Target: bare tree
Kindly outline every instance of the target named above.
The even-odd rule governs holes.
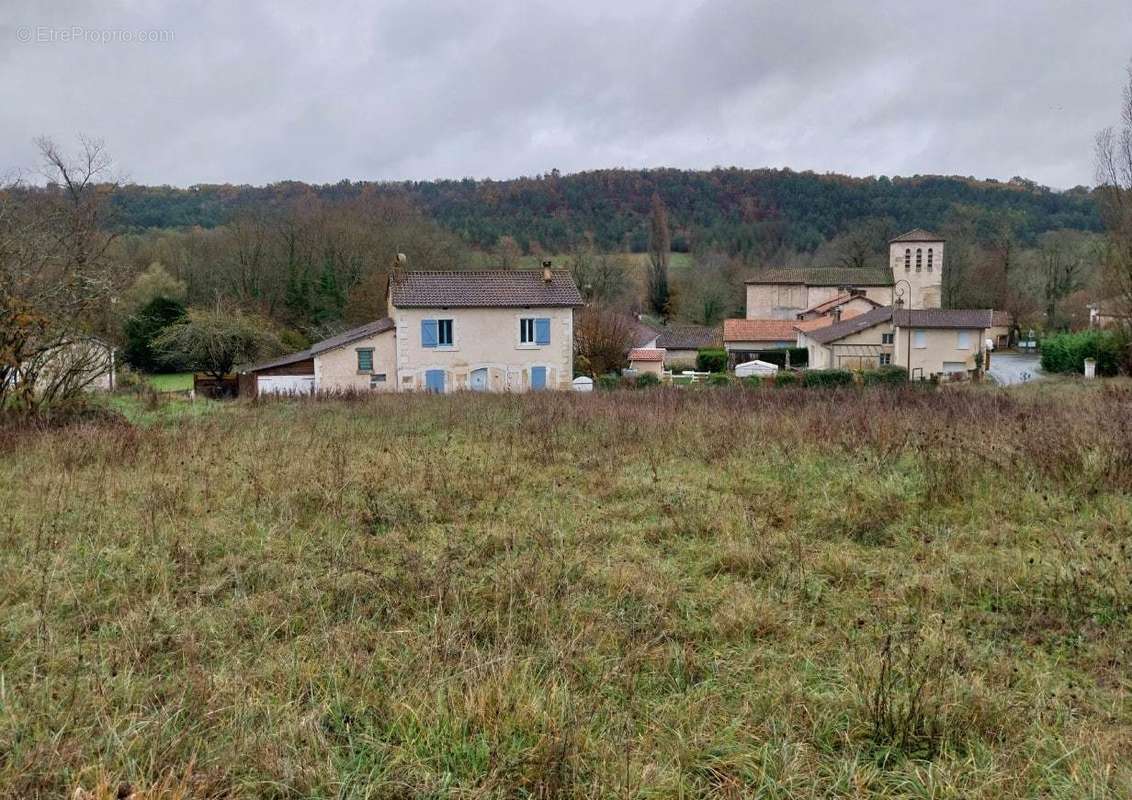
[[[575,342],[575,369],[580,372],[595,376],[609,373],[627,366],[627,354],[633,343],[633,324],[629,316],[608,308],[589,306],[577,313],[574,326]]]
[[[114,297],[122,276],[108,253],[115,236],[106,230],[107,197],[115,185],[108,180],[111,162],[101,142],[81,137],[79,151],[70,157],[48,138],[38,139],[46,187],[15,185],[0,189],[0,407],[13,403],[28,408],[73,394],[84,387],[85,359],[72,357]],[[55,391],[44,393],[42,376],[52,374]],[[61,374],[71,366],[80,374],[68,377]]]
[[[1129,65],[1127,82],[1124,86],[1121,107],[1121,124],[1105,129],[1097,135],[1095,149],[1098,204],[1108,232],[1110,244],[1106,260],[1106,267],[1108,282],[1116,296],[1112,298],[1118,305],[1118,313],[1127,319],[1132,315],[1132,64]]]

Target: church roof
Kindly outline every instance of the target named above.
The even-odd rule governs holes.
[[[907,242],[944,242],[943,238],[921,228],[916,228],[890,240],[890,243]]]
[[[892,272],[887,268],[816,267],[804,268],[775,268],[759,270],[753,277],[746,280],[746,284],[800,284],[808,286],[856,287],[871,286],[891,286],[893,282]]]

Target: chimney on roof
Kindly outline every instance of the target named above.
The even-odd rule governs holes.
[[[841,320],[842,313],[840,307],[836,307],[829,313],[832,319],[834,324],[839,323]]]
[[[543,270],[542,276],[544,282],[548,284],[552,282],[553,275],[551,267],[552,262],[549,260],[545,260],[542,262]]]
[[[403,270],[407,262],[406,254],[397,252],[393,260],[393,272],[398,273]]]

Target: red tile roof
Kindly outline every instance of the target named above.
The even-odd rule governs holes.
[[[651,348],[635,348],[629,351],[629,361],[646,362],[663,362],[666,354],[665,349]]]
[[[793,341],[797,338],[794,330],[795,320],[765,319],[726,319],[723,325],[723,338],[725,342],[748,341]]]
[[[878,307],[882,304],[875,301],[862,294],[855,294],[845,293],[816,305],[800,313],[804,314],[815,313],[821,314],[830,311],[855,299],[860,299],[870,304],[874,307]]]

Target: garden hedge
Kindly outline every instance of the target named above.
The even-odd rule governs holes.
[[[1084,373],[1084,359],[1091,358],[1096,359],[1096,371],[1098,375],[1112,376],[1117,374],[1122,363],[1126,346],[1119,334],[1109,331],[1092,330],[1073,333],[1064,333],[1051,336],[1041,342],[1041,366],[1044,371],[1052,373]]]
[[[722,373],[726,371],[728,358],[725,350],[721,348],[704,348],[697,351],[696,364],[696,369],[701,372]]]

